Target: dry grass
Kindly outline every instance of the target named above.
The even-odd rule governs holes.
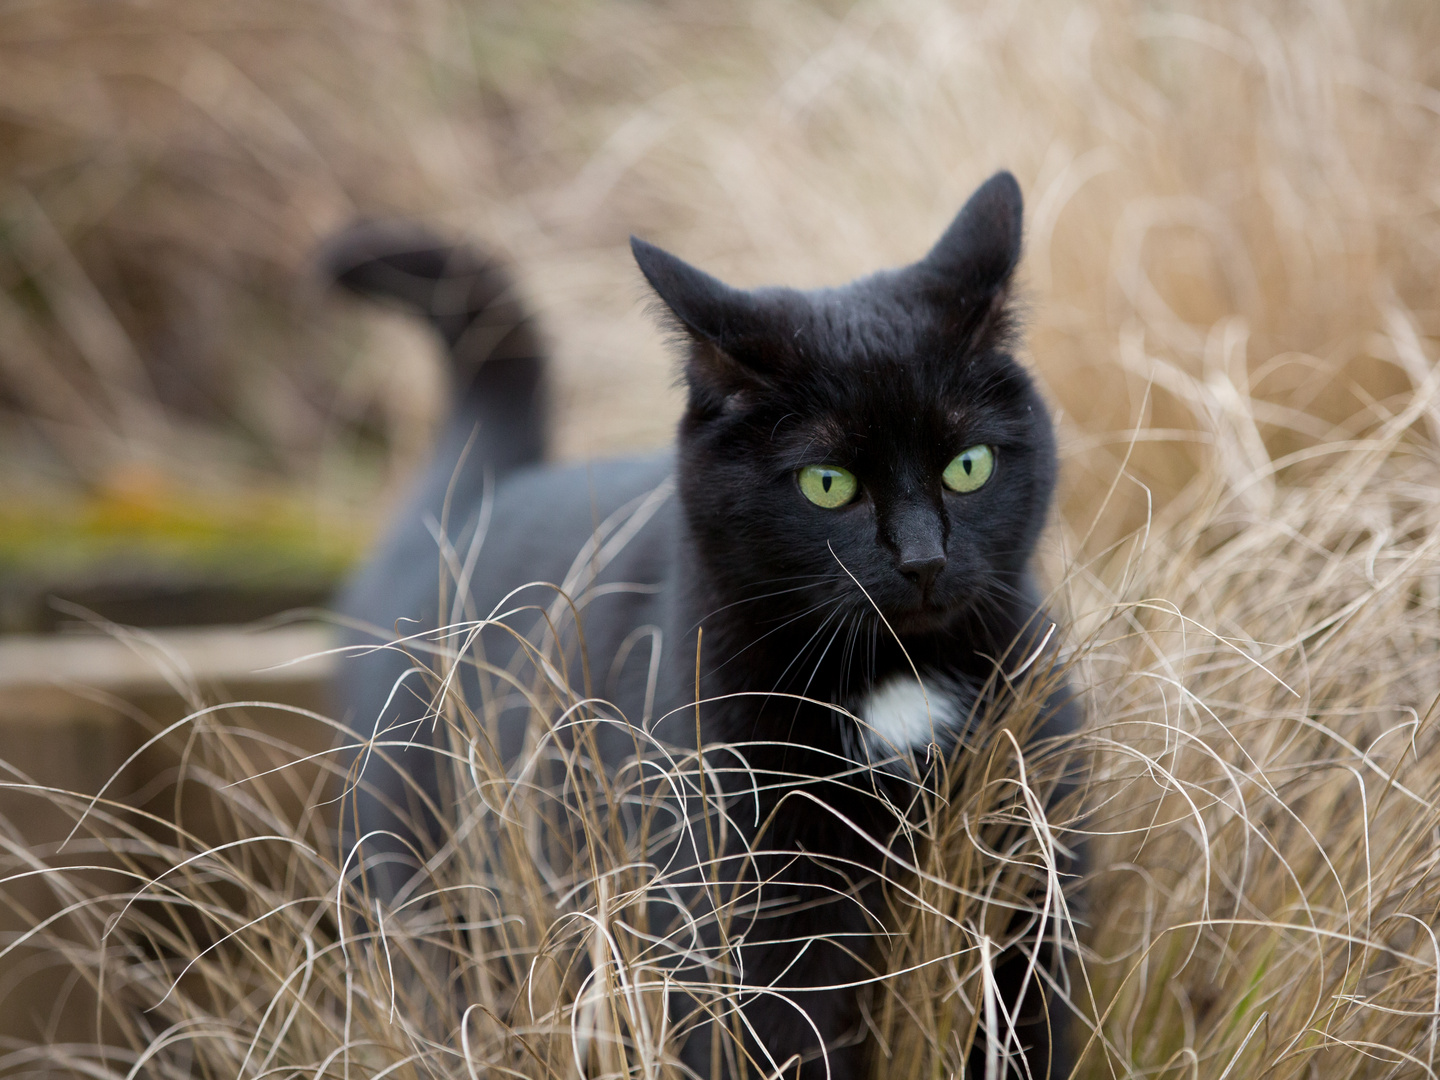
[[[1097,762],[1089,826],[1097,854],[1091,970],[1108,1013],[1105,1030],[1111,1053],[1177,1075],[1299,1076],[1431,1075],[1435,1065],[1440,972],[1433,934],[1440,902],[1435,856],[1439,778],[1435,725],[1440,716],[1440,506],[1435,498],[1436,444],[1424,429],[1437,414],[1437,379],[1431,372],[1401,410],[1365,438],[1335,440],[1295,456],[1262,506],[1220,499],[1127,552],[1127,575],[1092,592],[1086,615],[1098,623],[1079,665],[1096,693],[1092,732]]]
[[[747,748],[712,746],[705,762],[638,737],[639,761],[608,769],[593,751],[592,733],[609,723],[591,701],[550,677],[558,665],[534,663],[494,677],[530,695],[535,720],[522,762],[507,771],[494,756],[495,732],[449,688],[458,663],[483,663],[483,641],[535,621],[530,608],[407,641],[404,647],[432,670],[437,715],[451,733],[442,773],[454,823],[420,875],[390,903],[368,894],[355,853],[337,847],[332,806],[348,778],[328,754],[306,760],[296,747],[258,738],[239,707],[201,708],[153,739],[180,736],[183,761],[161,799],[93,797],[37,789],[17,775],[8,797],[58,806],[75,827],[44,846],[7,821],[0,837],[0,860],[12,905],[35,876],[59,912],[0,944],[12,980],[0,989],[8,1006],[39,1011],[46,1046],[19,1043],[0,1055],[0,1075],[300,1076],[682,1076],[675,1048],[698,1018],[677,1011],[677,987],[734,1030],[736,996],[766,991],[740,982],[728,942],[745,921],[749,892],[726,879],[716,834],[744,829],[752,812],[750,798],[720,799],[715,772],[744,760]],[[869,986],[875,1030],[896,1055],[928,1074],[964,1058],[984,996],[984,964],[1016,933],[1011,916],[1054,864],[1051,837],[1038,828],[1048,767],[1032,757],[1017,778],[1017,749],[1055,670],[1043,659],[1019,689],[1022,705],[1002,724],[984,724],[966,751],[980,762],[899,841],[890,919],[894,976],[879,972]],[[708,902],[683,910],[697,883],[674,849],[687,836],[705,852]],[[53,973],[74,973],[47,1007],[36,1010],[26,987]],[[56,1035],[77,1008],[94,1012],[102,1038]],[[538,626],[560,626],[559,647],[576,644],[558,599]],[[367,753],[400,754],[409,740],[391,734],[365,747]],[[323,717],[294,710],[295,725],[331,725]],[[1065,916],[1058,879],[1046,911]],[[573,591],[582,608],[588,587],[582,578]],[[759,1076],[782,1063],[757,1062]],[[533,654],[553,656],[554,639]]]
[[[1091,1023],[1084,1076],[1434,1076],[1440,1002],[1437,724],[1440,696],[1440,307],[1440,10],[1425,2],[1127,5],[1118,2],[741,6],[574,4],[550,21],[421,1],[361,9],[343,43],[384,72],[410,71],[420,123],[361,78],[304,114],[262,50],[239,68],[283,113],[365,140],[369,115],[401,165],[324,144],[327,169],[362,160],[395,189],[352,204],[436,210],[513,256],[555,338],[562,381],[561,454],[660,439],[676,403],[621,240],[638,230],[737,282],[830,283],[922,252],[975,181],[1003,163],[1028,191],[1033,360],[1062,413],[1066,496],[1047,562],[1072,628],[1063,656],[1087,706],[1085,812],[1053,807],[1054,822],[1090,834],[1079,949],[1067,992]],[[613,831],[604,799],[636,790],[625,774],[598,784],[582,750],[564,764],[582,852],[522,842],[525,814],[560,813],[553,789],[505,778],[461,755],[461,823],[431,886],[445,906],[381,913],[340,884],[342,856],[320,819],[262,794],[292,774],[226,786],[267,766],[210,729],[195,739],[195,774],[239,839],[220,851],[116,807],[92,809],[86,823],[134,876],[46,875],[76,912],[5,956],[38,955],[104,981],[108,1052],[67,1045],[0,1058],[6,1075],[67,1069],[94,1076],[138,1075],[358,1075],[667,1075],[666,960],[644,936],[645,836]],[[887,975],[871,1009],[885,1074],[950,1076],[962,1058],[997,903],[1077,832],[1041,830],[1004,729],[979,742],[956,796],[922,825],[915,872],[893,888]],[[56,391],[55,400],[111,409],[124,446],[150,446],[151,399],[87,357],[101,391]],[[7,874],[51,860],[11,834]],[[536,49],[486,52],[487,18]],[[285,202],[316,233],[346,200],[319,212],[298,195]],[[1062,756],[1042,753],[1024,763],[1030,789],[1042,787]],[[448,713],[464,751],[482,726],[451,700]],[[205,38],[228,63],[245,34]],[[403,179],[410,161],[443,162],[420,181]],[[155,34],[154,48],[191,48],[191,36]],[[341,14],[311,7],[322,39]],[[1066,908],[1055,895],[1047,916],[1066,933]],[[163,3],[125,17],[176,18]],[[576,699],[561,686],[537,714]],[[89,432],[79,412],[56,430]],[[156,198],[156,214],[195,204]],[[359,919],[379,948],[356,942]]]

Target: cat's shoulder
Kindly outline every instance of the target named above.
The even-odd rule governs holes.
[[[398,615],[429,621],[438,604],[438,571],[444,566],[449,578],[465,577],[481,606],[487,608],[511,590],[529,581],[562,583],[578,561],[603,553],[611,571],[653,576],[662,571],[674,531],[673,452],[663,451],[634,457],[520,467],[496,481],[473,473],[467,462],[451,463],[445,477],[429,476],[426,490],[407,506],[381,551],[352,581],[340,599],[339,610],[352,617],[388,627]]]

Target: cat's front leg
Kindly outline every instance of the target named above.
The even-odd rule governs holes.
[[[745,986],[741,1005],[750,1034],[752,1056],[771,1074],[778,1066],[789,1080],[859,1080],[864,1074],[866,1033],[859,1000],[874,973],[876,915],[881,897],[875,884],[855,891],[836,875],[835,880],[794,887],[772,882],[768,899],[777,911],[751,925],[743,952]]]
[[[723,959],[707,978],[716,979],[703,991],[693,987],[677,1005],[696,1021],[683,1046],[680,1060],[697,1076],[715,1080],[757,1080],[776,1076],[788,1080],[862,1080],[865,1068],[864,1026],[859,1000],[874,972],[875,924],[871,913],[880,899],[874,885],[857,893],[838,878],[824,885],[816,883],[814,865],[802,866],[796,875],[796,860],[787,859],[788,867],[761,876],[762,883],[743,887],[723,917],[726,932],[711,941]],[[785,880],[787,870],[804,881]]]

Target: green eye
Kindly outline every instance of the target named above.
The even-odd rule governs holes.
[[[946,487],[956,492],[965,493],[973,492],[983,486],[992,475],[994,467],[994,454],[989,446],[977,445],[967,449],[953,459],[947,466],[941,476]]]
[[[809,501],[823,508],[832,509],[841,507],[852,501],[858,489],[858,483],[854,475],[846,470],[831,466],[809,465],[799,471],[798,480],[801,491]]]

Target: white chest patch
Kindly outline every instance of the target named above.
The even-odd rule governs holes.
[[[933,743],[945,748],[952,744],[956,732],[967,717],[970,704],[955,688],[928,680],[918,681],[912,673],[893,676],[875,687],[860,702],[854,712],[863,723],[861,735],[868,760],[874,762],[922,748]]]

